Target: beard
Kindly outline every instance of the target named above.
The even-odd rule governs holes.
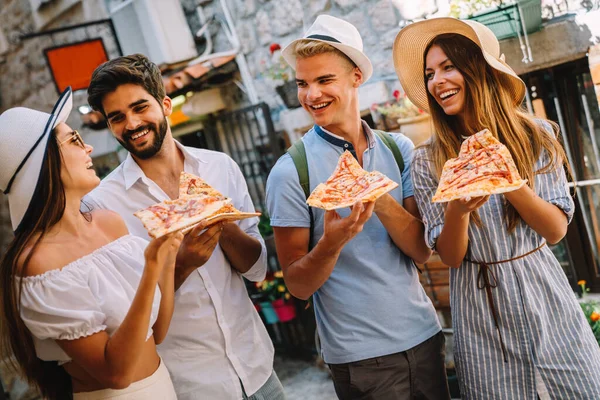
[[[168,127],[166,119],[162,119],[157,126],[156,124],[150,124],[142,126],[132,131],[127,131],[124,135],[124,140],[116,139],[120,144],[134,156],[143,160],[149,159],[159,152],[164,141]],[[130,141],[131,137],[136,134],[147,129],[149,132],[154,132],[154,141],[142,149],[137,149]]]

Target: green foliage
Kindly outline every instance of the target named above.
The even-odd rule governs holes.
[[[268,274],[265,280],[261,282],[257,282],[255,285],[258,291],[264,294],[269,301],[273,301],[279,299],[289,300],[291,297],[283,278],[283,271],[277,271],[272,274]]]
[[[270,224],[270,218],[266,213],[262,213],[260,217],[259,218],[258,228],[260,233],[263,238],[271,236],[273,234],[273,230]]]
[[[600,305],[597,301],[591,300],[587,300],[589,301],[580,302],[583,312],[588,322],[597,341],[600,346]],[[586,287],[586,282],[582,280],[578,282],[578,283],[582,290],[582,297],[585,297],[586,293],[590,291]]]

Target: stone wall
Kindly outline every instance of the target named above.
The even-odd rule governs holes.
[[[254,83],[261,100],[267,102],[273,110],[283,106],[270,83],[262,76],[270,59],[269,46],[273,43],[278,43],[282,48],[291,41],[302,36],[303,32],[311,25],[319,14],[327,14],[343,18],[357,27],[363,39],[365,51],[373,63],[374,69],[373,81],[384,79],[396,81],[391,53],[393,41],[400,28],[399,24],[401,20],[398,12],[389,0],[225,0],[235,23],[235,28],[240,39],[243,53],[245,54],[251,74],[255,79]],[[197,0],[181,0],[193,33],[201,26],[195,11]],[[203,1],[202,8],[207,17],[223,13],[220,0]],[[224,51],[231,48],[223,33],[215,28],[215,51]],[[425,0],[410,0],[416,2]]]

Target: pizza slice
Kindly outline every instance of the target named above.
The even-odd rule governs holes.
[[[172,200],[167,200],[138,211],[133,214],[141,220],[151,237],[157,238],[169,233],[193,226],[214,214],[232,201],[229,199],[220,199],[209,196],[188,196]]]
[[[229,199],[198,176],[183,171],[180,175],[179,188],[179,197],[203,195],[204,196],[211,196],[218,199]],[[208,217],[204,221],[206,227],[219,222],[228,221],[235,221],[262,215],[257,212],[243,212],[238,210],[230,203],[224,206]],[[185,234],[196,226],[195,224],[183,230]]]
[[[192,174],[182,171],[180,175],[179,186],[179,197],[191,195],[205,195],[212,196],[225,199],[225,196],[218,191],[212,187],[201,178]]]
[[[373,201],[397,187],[399,185],[387,177],[383,174],[377,171],[368,172],[363,169],[354,157],[349,151],[345,151],[340,157],[335,170],[325,183],[319,184],[313,191],[307,200],[307,204],[313,207],[321,208],[327,210],[349,207],[359,201],[366,202]]]
[[[520,176],[509,150],[492,135],[487,129],[470,137],[462,143],[458,157],[449,160],[445,163],[436,193],[432,198],[432,202],[446,202],[461,198],[470,198],[508,192],[521,188],[526,182]]]

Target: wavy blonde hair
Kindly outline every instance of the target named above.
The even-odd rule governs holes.
[[[552,127],[554,134],[550,134],[546,129],[522,108],[514,105],[512,97],[508,89],[510,84],[508,76],[496,70],[487,64],[479,46],[469,39],[459,34],[442,34],[433,39],[424,52],[424,60],[431,46],[439,46],[464,78],[465,108],[465,125],[470,127],[471,132],[459,132],[460,125],[456,116],[446,115],[441,107],[427,90],[428,102],[434,126],[434,133],[431,142],[427,144],[430,160],[439,179],[445,162],[449,159],[458,156],[461,144],[461,134],[470,134],[487,129],[502,143],[507,147],[511,154],[521,177],[527,180],[527,184],[534,190],[535,175],[553,171],[564,166],[567,158],[563,148],[558,139],[558,126],[553,122],[547,121]],[[521,217],[510,203],[505,202],[505,214],[509,234],[514,231]],[[547,151],[549,162],[538,170],[534,170],[536,164],[543,151]],[[472,219],[477,225],[481,225],[481,218],[476,213]],[[427,77],[423,78],[427,88]]]
[[[294,47],[294,55],[298,58],[307,58],[321,54],[330,53],[336,54],[347,62],[350,69],[356,68],[357,66],[346,54],[334,47],[324,42],[308,39],[304,39],[297,42]]]

